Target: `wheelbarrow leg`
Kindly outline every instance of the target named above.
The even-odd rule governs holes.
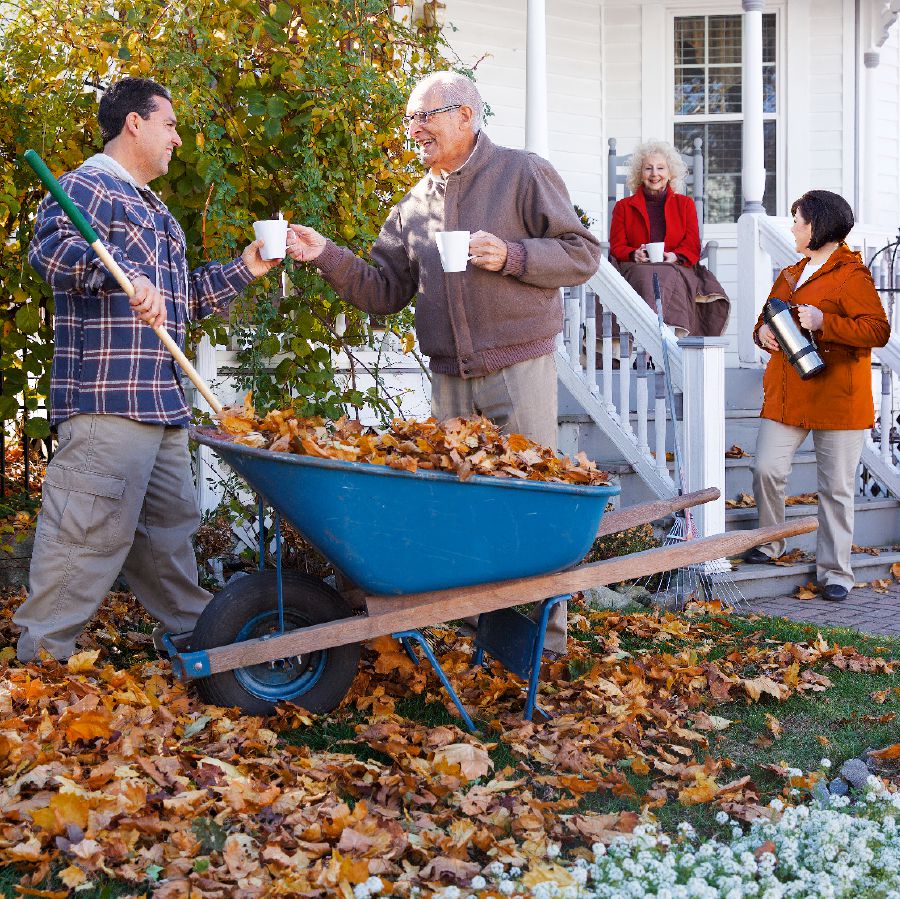
[[[406,630],[408,631],[395,632],[392,636],[400,640],[411,659],[418,665],[418,660],[410,641],[415,640],[418,644],[459,712],[467,729],[474,734],[477,729],[427,641],[422,633],[417,630]]]
[[[547,627],[551,610],[559,603],[570,599],[570,594],[551,597],[541,604],[540,616],[534,643],[528,685],[526,704],[523,718],[530,721],[536,708],[544,717],[549,719],[551,715],[536,705],[537,688],[539,683],[540,669]]]

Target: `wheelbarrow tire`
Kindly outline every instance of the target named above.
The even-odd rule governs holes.
[[[226,707],[239,707],[249,714],[266,715],[273,712],[278,702],[291,701],[314,713],[328,712],[339,704],[351,686],[359,666],[360,644],[354,643],[298,656],[213,674],[197,681],[198,691],[205,702]],[[265,571],[239,578],[228,585],[211,600],[197,622],[191,640],[191,650],[206,650],[260,637],[278,630],[276,572]],[[282,573],[285,631],[350,617],[354,614],[339,593],[318,578],[295,572]]]

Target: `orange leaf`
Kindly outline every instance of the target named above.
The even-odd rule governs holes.
[[[72,743],[80,739],[87,741],[97,738],[109,738],[111,734],[110,725],[112,714],[102,706],[67,718],[65,722],[66,726],[65,732],[67,740]]]
[[[715,796],[719,788],[715,781],[702,771],[697,771],[695,784],[680,791],[678,798],[683,805],[690,805],[699,804],[711,801]]]
[[[87,827],[90,802],[84,797],[69,792],[53,794],[47,807],[32,811],[31,816],[35,825],[51,834],[58,834],[63,833],[68,825],[75,825],[82,829]]]
[[[893,759],[900,758],[900,743],[896,743],[884,749],[868,753],[870,756],[879,759]]]

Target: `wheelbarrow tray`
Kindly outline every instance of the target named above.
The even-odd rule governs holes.
[[[580,561],[590,549],[609,499],[620,491],[617,486],[584,486],[474,475],[463,482],[454,474],[424,470],[413,473],[375,464],[324,459],[249,447],[194,429],[192,437],[213,450],[336,567],[369,594],[400,595],[504,581],[561,571]]]

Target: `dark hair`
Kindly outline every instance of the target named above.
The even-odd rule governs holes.
[[[854,225],[854,214],[849,204],[842,196],[826,190],[811,190],[804,194],[791,205],[791,215],[799,211],[805,221],[811,224],[812,228],[809,250],[817,250],[831,242],[843,242]]]
[[[157,107],[156,96],[171,101],[171,96],[168,90],[150,79],[138,78],[124,78],[111,85],[104,93],[100,101],[98,113],[98,120],[104,145],[118,136],[123,129],[127,115],[132,112],[137,112],[143,119],[147,119]]]

